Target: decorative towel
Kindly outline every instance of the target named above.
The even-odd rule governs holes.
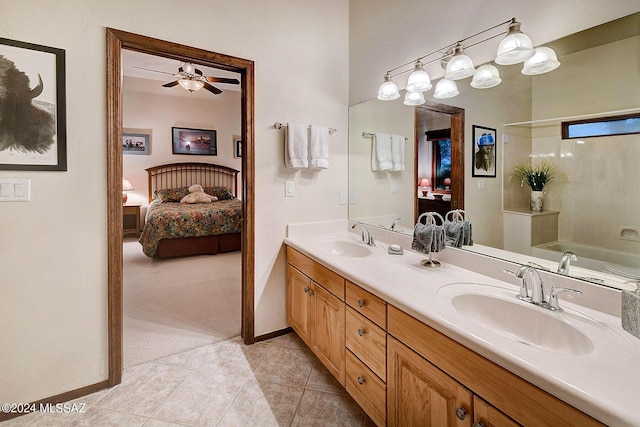
[[[439,252],[445,249],[445,234],[443,225],[434,225],[434,236],[431,248],[431,252]]]
[[[470,221],[465,220],[462,224],[462,228],[463,240],[462,244],[470,246],[473,245],[472,232],[472,226],[470,222]]]
[[[462,222],[456,221],[452,222],[447,219],[444,224],[445,245],[460,248],[463,242],[463,229]]]
[[[372,157],[372,170],[379,171],[389,170],[393,167],[391,144],[391,135],[383,133],[376,133],[373,138]]]
[[[287,130],[285,133],[285,165],[289,168],[308,168],[308,137],[307,126],[301,124],[287,123]]]
[[[319,169],[326,169],[329,167],[329,163],[328,159],[329,153],[328,141],[329,137],[329,128],[324,126],[314,125],[310,125],[310,168]]]
[[[414,232],[412,244],[412,249],[418,252],[426,254],[430,252],[433,244],[434,232],[434,226],[430,224],[425,225],[421,223],[417,223],[414,229]]]
[[[405,170],[405,137],[398,135],[391,135],[392,166],[392,171],[400,171]]]

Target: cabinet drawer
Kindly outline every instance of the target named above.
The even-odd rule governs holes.
[[[346,390],[374,422],[378,426],[386,426],[386,385],[365,365],[352,353],[347,350],[346,355]]]
[[[347,280],[346,289],[346,303],[382,328],[386,330],[387,326],[386,320],[387,314],[387,303],[383,300],[367,291],[352,283]]]
[[[386,381],[386,332],[350,307],[346,307],[346,347],[350,350],[377,375],[384,381]]]
[[[314,281],[322,286],[330,292],[335,295],[343,302],[345,295],[345,279],[332,271],[292,248],[287,246],[287,262],[302,272]]]

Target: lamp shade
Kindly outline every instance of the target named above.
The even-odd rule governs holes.
[[[540,47],[535,49],[535,54],[524,62],[523,70],[521,72],[526,75],[534,75],[543,74],[554,70],[562,64],[557,59],[556,53],[551,48],[545,47]]]
[[[406,87],[407,91],[418,92],[418,91],[423,92],[428,90],[433,87],[429,76],[427,72],[423,70],[423,65],[420,61],[416,61],[415,70],[411,73],[408,79]]]
[[[444,178],[443,182],[445,186],[446,185],[451,185],[451,178]]]
[[[192,92],[196,91],[204,87],[204,82],[197,80],[185,79],[181,79],[177,82],[181,85],[180,86],[189,91]]]
[[[125,191],[131,191],[135,189],[127,178],[123,178],[122,181],[122,190]]]
[[[427,178],[421,178],[418,185],[422,187],[431,187],[431,184],[429,179]]]
[[[453,50],[453,55],[448,62],[446,67],[445,78],[451,80],[460,80],[471,76],[476,72],[470,57],[464,54],[462,46],[459,43]]]
[[[408,90],[407,89],[403,103],[406,105],[411,106],[420,105],[426,102],[422,91],[413,92]]]
[[[441,99],[451,98],[457,96],[459,93],[456,83],[454,81],[444,78],[439,80],[435,87],[434,94],[434,98]]]
[[[377,98],[381,100],[393,100],[399,98],[400,94],[397,86],[392,80],[388,72],[385,76],[385,81],[380,85]]]
[[[471,83],[471,86],[477,89],[482,89],[491,88],[496,86],[500,84],[502,80],[499,75],[498,69],[494,66],[490,64],[485,64],[480,66],[475,73]]]
[[[508,32],[504,39],[499,44],[495,61],[498,65],[510,65],[522,62],[534,55],[534,50],[530,38],[520,31],[520,22],[515,21],[510,24]]]

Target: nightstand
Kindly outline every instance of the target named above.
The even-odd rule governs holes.
[[[140,237],[140,212],[141,204],[136,204],[132,203],[123,205],[123,236],[127,236],[132,235],[136,237]]]

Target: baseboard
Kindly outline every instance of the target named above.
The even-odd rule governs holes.
[[[108,388],[109,381],[107,380],[101,382],[76,389],[57,395],[46,398],[30,403],[29,406],[33,406],[37,408],[41,405],[62,403],[77,399],[81,397],[86,396],[95,392]],[[22,415],[26,415],[28,413],[8,413],[0,412],[0,422],[15,418]],[[9,402],[1,402],[4,404]]]
[[[267,340],[293,332],[293,330],[291,327],[287,327],[287,328],[262,335],[258,336],[254,338],[254,342],[258,342]]]

